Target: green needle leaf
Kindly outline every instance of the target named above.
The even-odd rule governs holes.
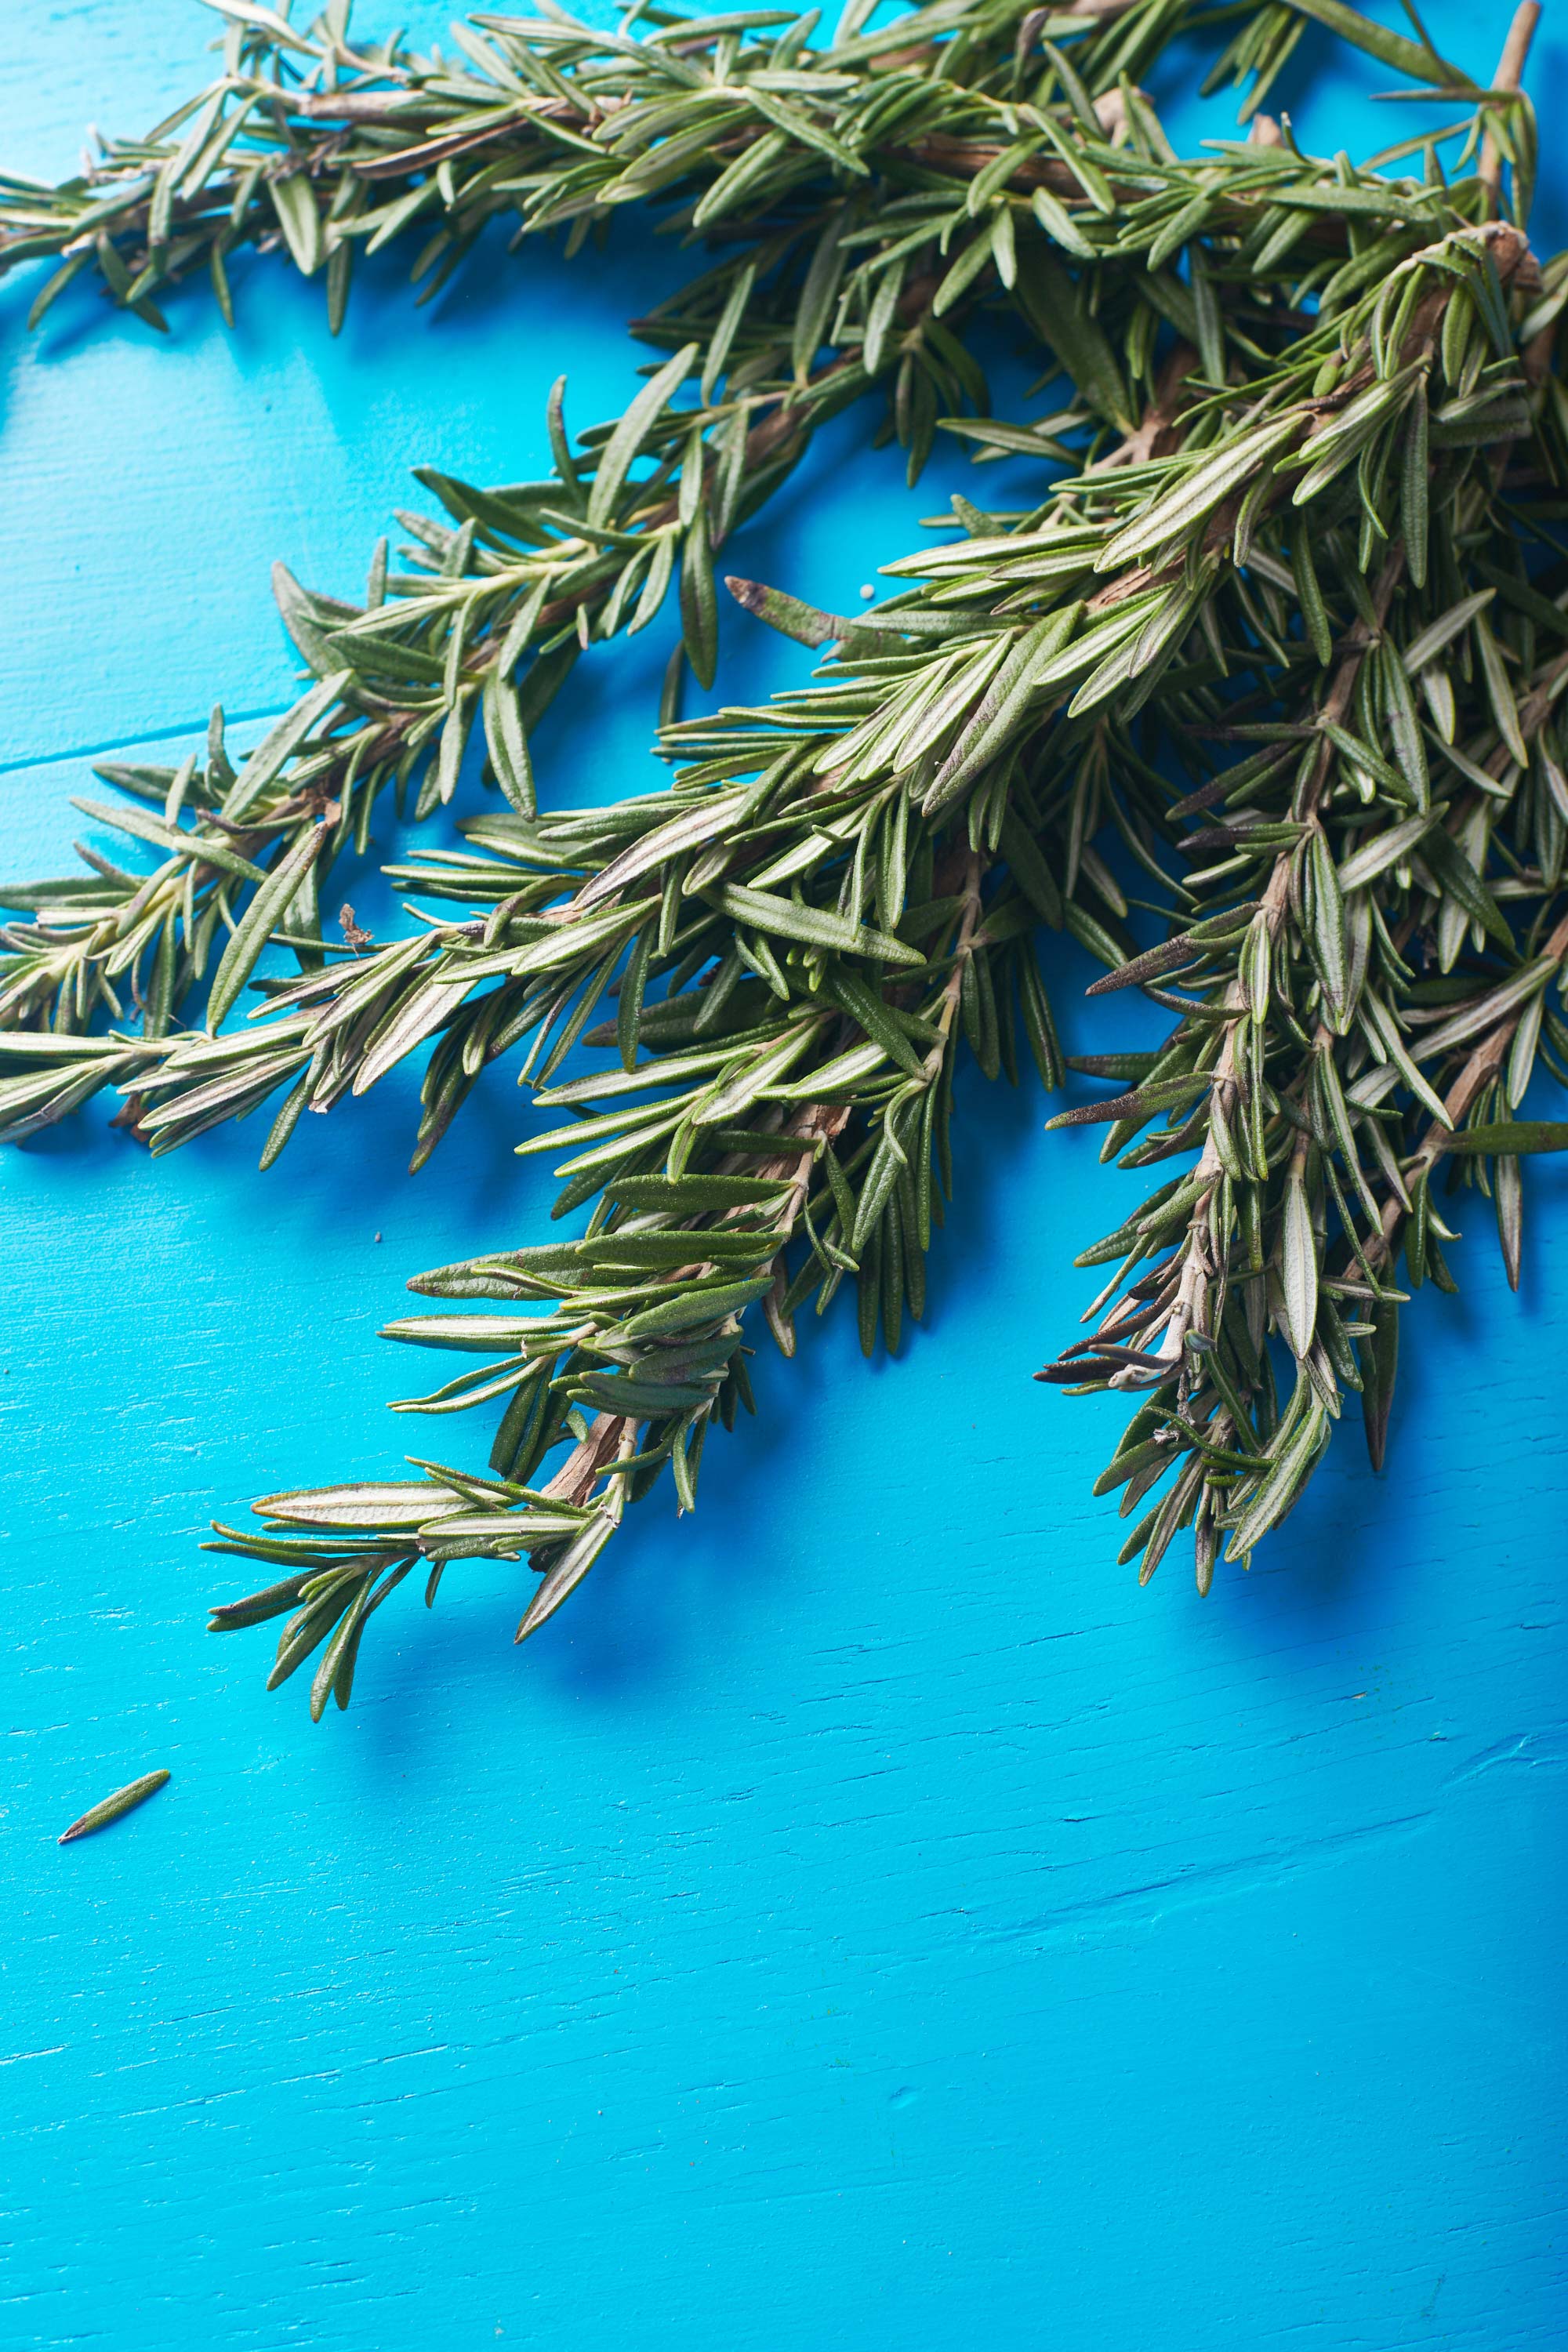
[[[170,1780],[171,1774],[168,1769],[159,1769],[141,1777],[114,1792],[78,1818],[59,1837],[58,1843],[62,1845],[96,1832],[142,1804]]]
[[[275,867],[261,883],[229,941],[215,976],[207,1007],[208,1032],[215,1032],[243,991],[271,933],[293,900],[327,837],[323,827],[307,824]]]

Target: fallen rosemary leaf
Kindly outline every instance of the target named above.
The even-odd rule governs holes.
[[[142,1805],[171,1779],[168,1769],[160,1769],[144,1775],[110,1795],[76,1820],[59,1837],[58,1843],[64,1845],[100,1830]]]

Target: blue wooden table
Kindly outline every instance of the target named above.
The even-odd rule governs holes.
[[[305,1131],[266,1179],[248,1127],[154,1165],[98,1111],[0,1160],[0,1534],[7,1769],[0,1788],[0,2342],[142,2352],[549,2346],[552,2352],[1157,2347],[1163,2352],[1549,2347],[1563,2342],[1564,1428],[1568,1181],[1532,1173],[1525,1294],[1510,1299],[1481,1203],[1469,1209],[1459,1302],[1420,1295],[1394,1414],[1398,1490],[1371,1476],[1352,1428],[1286,1531],[1200,1605],[1174,1553],[1146,1593],[1117,1569],[1114,1508],[1088,1496],[1117,1421],[1028,1380],[1091,1295],[1069,1252],[1113,1221],[1091,1138],[1045,1138],[1038,1095],[970,1087],[955,1217],[935,1256],[931,1316],[899,1364],[860,1365],[848,1317],[832,1317],[793,1366],[760,1357],[761,1420],[713,1447],[695,1521],[658,1504],[540,1641],[515,1652],[516,1570],[450,1571],[432,1618],[405,1588],[366,1654],[352,1713],[311,1729],[298,1686],[266,1697],[267,1636],[208,1640],[202,1604],[242,1587],[195,1544],[268,1486],[395,1468],[404,1445],[481,1460],[479,1426],[391,1421],[410,1362],[374,1340],[412,1270],[537,1231],[550,1181],[510,1151],[531,1114],[499,1072],[419,1180],[405,1177],[413,1085],[399,1079]],[[563,367],[579,425],[622,404],[638,356],[621,329],[679,257],[629,233],[589,272],[544,249],[473,268],[432,310],[414,310],[392,266],[363,286],[334,344],[316,289],[258,264],[230,337],[200,298],[174,302],[166,341],[81,295],[26,340],[26,284],[0,289],[5,569],[0,711],[0,854],[12,875],[60,866],[94,757],[177,756],[219,696],[237,722],[283,708],[294,673],[266,587],[269,559],[348,594],[417,460],[487,481],[540,468],[546,388]],[[28,0],[5,11],[0,163],[58,176],[89,121],[139,130],[192,86],[209,25],[185,0]],[[846,422],[748,542],[744,568],[841,607],[968,474],[955,449],[911,497]],[[540,740],[542,788],[561,803],[646,786],[658,645],[595,656]],[[1369,72],[1304,101],[1305,137],[1365,148],[1390,135]],[[156,1763],[174,1782],[134,1822],[62,1853],[54,1836],[81,1806]],[[1542,243],[1565,241],[1562,31],[1533,60],[1549,147]],[[750,693],[803,676],[806,658],[732,616],[721,690]],[[1439,40],[1483,72],[1501,35],[1497,13],[1447,2],[1427,12]],[[1053,974],[1077,1045],[1104,1037],[1066,957]],[[447,9],[400,12],[427,39]]]

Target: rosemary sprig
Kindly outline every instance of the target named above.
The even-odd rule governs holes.
[[[228,260],[249,245],[282,254],[306,276],[321,276],[334,329],[344,315],[355,249],[417,236],[412,276],[429,299],[496,219],[516,221],[518,236],[564,228],[573,251],[626,205],[670,206],[670,226],[731,236],[810,209],[826,189],[888,193],[903,204],[905,228],[977,226],[1001,257],[1032,189],[1071,251],[1116,245],[1119,212],[1155,207],[1167,225],[1203,191],[1204,167],[1177,163],[1158,137],[1131,154],[1106,132],[1125,104],[1140,126],[1150,119],[1133,87],[1164,49],[1213,14],[1204,0],[1132,0],[1092,8],[1026,9],[1013,0],[939,0],[871,33],[868,0],[849,0],[830,44],[814,44],[815,18],[763,7],[698,19],[639,1],[619,37],[593,29],[554,7],[535,20],[484,13],[454,28],[463,65],[350,37],[348,0],[333,0],[312,26],[296,26],[269,10],[212,0],[226,21],[221,75],[141,140],[110,142],[89,171],[57,187],[0,178],[0,266],[59,257],[34,306],[35,320],[85,270],[97,273],[110,299],[161,326],[155,296],[205,267],[225,316],[233,317]],[[1389,65],[1476,106],[1458,135],[1528,165],[1529,115],[1507,98],[1477,89],[1428,49],[1338,11],[1337,26]],[[1237,29],[1210,79],[1252,82],[1244,117],[1254,110],[1317,9],[1302,0],[1232,10]],[[858,266],[862,295],[887,294],[886,269]],[[965,238],[953,268],[974,267]]]
[[[1568,681],[1565,568],[1548,531],[1533,572],[1517,545],[1520,526],[1545,531],[1564,455],[1537,305],[1516,323],[1527,353],[1518,358],[1505,311],[1416,296],[1392,366],[1420,369],[1400,463],[1398,505],[1367,538],[1397,453],[1357,465],[1363,565],[1374,542],[1386,550],[1348,628],[1319,631],[1330,679],[1283,738],[1287,756],[1247,762],[1175,813],[1224,802],[1226,822],[1187,837],[1188,853],[1224,853],[1194,880],[1261,888],[1244,932],[1174,940],[1104,985],[1178,974],[1192,997],[1163,1048],[1121,1071],[1136,1083],[1110,1102],[1062,1115],[1113,1121],[1104,1156],[1139,1166],[1199,1146],[1197,1166],[1078,1262],[1121,1261],[1091,1315],[1121,1291],[1095,1339],[1069,1349],[1039,1377],[1076,1386],[1150,1391],[1096,1490],[1124,1488],[1123,1517],[1171,1478],[1121,1549],[1150,1578],[1177,1531],[1195,1524],[1197,1586],[1206,1593],[1220,1545],[1237,1564],[1296,1506],[1351,1390],[1359,1391],[1373,1466],[1383,1460],[1397,1362],[1400,1245],[1409,1283],[1457,1287],[1439,1244],[1453,1236],[1432,1199],[1441,1159],[1493,1192],[1507,1276],[1518,1286],[1521,1242],[1521,1155],[1568,1145],[1568,1127],[1516,1117],[1543,1048],[1553,1076],[1568,1081],[1551,1047],[1568,1036],[1546,1002],[1568,959],[1561,693]],[[1492,383],[1520,412],[1510,446],[1481,465],[1468,435]],[[1289,1399],[1278,1396],[1270,1334],[1294,1366]],[[1527,262],[1492,243],[1500,292]],[[1131,1141],[1163,1109],[1166,1128],[1143,1144]],[[1504,68],[1517,73],[1524,45],[1511,37]]]
[[[447,1559],[527,1554],[542,1576],[518,1631],[533,1632],[579,1582],[635,1501],[668,1471],[679,1507],[692,1507],[705,1434],[751,1400],[743,1331],[753,1305],[788,1354],[797,1311],[856,1277],[864,1346],[922,1311],[924,1255],[951,1171],[947,1144],[956,1055],[965,1037],[989,1070],[1015,1064],[1015,1004],[1047,1084],[1059,1076],[1059,1051],[1028,938],[1036,909],[970,822],[975,803],[929,821],[884,774],[817,791],[806,826],[789,814],[825,753],[852,750],[857,729],[845,714],[833,732],[733,723],[725,769],[755,782],[696,788],[574,819],[480,821],[468,829],[499,856],[487,869],[423,861],[422,879],[498,902],[482,936],[437,935],[394,1001],[307,981],[258,1030],[279,1029],[336,1084],[372,1083],[433,1016],[450,1021],[426,1077],[426,1120],[442,1118],[469,1039],[498,1020],[540,1024],[530,1065],[546,1077],[618,976],[618,1014],[582,1042],[617,1048],[617,1069],[541,1089],[541,1105],[574,1118],[521,1147],[565,1152],[556,1215],[595,1199],[586,1234],[439,1269],[411,1286],[444,1300],[501,1302],[503,1312],[406,1318],[388,1337],[482,1355],[486,1362],[400,1409],[442,1414],[505,1396],[488,1482],[431,1466],[416,1487],[350,1486],[269,1499],[264,1538],[222,1529],[217,1548],[288,1564],[293,1573],[219,1627],[296,1607],[279,1654],[288,1669],[370,1589],[371,1560],[342,1556],[347,1534],[385,1571],[426,1562],[431,1600]],[[206,1117],[221,1042],[166,1064],[151,1122]],[[353,1671],[348,1649],[325,1654],[311,1695],[316,1713]],[[576,1439],[564,1465],[540,1487],[532,1483],[546,1454],[568,1433]],[[498,986],[454,1010],[452,999],[499,971]]]

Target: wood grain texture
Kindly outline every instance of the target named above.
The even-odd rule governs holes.
[[[763,1420],[711,1448],[695,1522],[654,1508],[546,1636],[515,1654],[516,1573],[450,1571],[432,1619],[405,1587],[367,1654],[352,1714],[311,1730],[298,1689],[265,1696],[266,1637],[205,1638],[201,1603],[236,1587],[194,1548],[205,1521],[270,1486],[389,1466],[436,1426],[387,1420],[410,1360],[374,1342],[409,1272],[536,1227],[550,1185],[509,1150],[532,1115],[496,1075],[420,1181],[405,1178],[412,1090],[399,1081],[305,1131],[266,1180],[248,1128],[153,1166],[97,1116],[0,1160],[0,1547],[7,1767],[0,1797],[0,2341],[142,2352],[549,2346],[553,2352],[1160,2347],[1160,2352],[1497,2352],[1563,2341],[1564,1336],[1568,1336],[1568,1177],[1532,1167],[1525,1297],[1510,1300],[1483,1207],[1467,1209],[1460,1302],[1420,1296],[1394,1424],[1403,1507],[1344,1441],[1284,1536],[1202,1606],[1174,1554],[1145,1594],[1113,1566],[1118,1522],[1087,1494],[1115,1422],[1026,1378],[1092,1293],[1068,1250],[1109,1222],[1091,1136],[1043,1137],[1039,1098],[972,1088],[958,1213],[935,1258],[932,1315],[900,1364],[864,1370],[838,1318],[791,1365],[759,1357]],[[291,669],[265,589],[274,554],[321,586],[352,588],[415,459],[503,479],[540,465],[545,388],[566,366],[578,424],[620,403],[636,361],[620,322],[678,257],[626,238],[591,280],[545,253],[470,276],[432,314],[413,311],[389,268],[331,345],[315,292],[253,273],[237,336],[180,302],[168,344],[82,300],[25,344],[26,286],[0,289],[8,661],[0,681],[0,851],[14,872],[64,853],[90,755],[286,701]],[[142,125],[198,70],[205,21],[182,0],[27,7],[0,100],[0,160],[38,172],[69,168],[78,121]],[[838,606],[969,474],[956,453],[910,499],[844,425],[741,568]],[[541,743],[543,788],[565,800],[646,784],[654,647],[612,650]],[[154,1807],[62,1853],[58,1832],[104,1790],[163,1763],[174,1776]],[[754,693],[806,667],[735,617],[721,690]],[[1452,0],[1426,11],[1437,39],[1484,70],[1497,31]],[[1074,1045],[1104,1046],[1128,1013],[1078,1002],[1084,969],[1057,972]],[[1324,146],[1393,135],[1361,100],[1352,118],[1303,110]],[[439,1444],[477,1460],[479,1428],[444,1423]],[[446,8],[402,12],[429,38]]]

